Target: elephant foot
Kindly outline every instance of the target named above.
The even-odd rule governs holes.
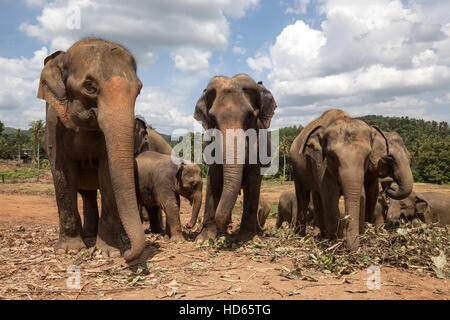
[[[209,241],[209,239],[216,239],[217,235],[217,229],[215,225],[211,225],[211,226],[204,227],[200,234],[197,236],[196,243],[204,243],[205,241]]]
[[[254,237],[258,235],[257,234],[255,231],[244,230],[240,230],[237,234],[233,236],[233,240],[234,239],[240,242],[244,242],[248,241],[253,240]]]
[[[103,257],[105,257],[116,258],[121,256],[120,250],[116,248],[109,245],[105,242],[99,237],[97,237],[96,244],[96,248],[99,250]]]
[[[72,253],[76,253],[80,251],[81,250],[86,248],[86,245],[83,240],[81,236],[78,236],[74,237],[61,237],[58,241],[54,246],[55,251],[57,254]]]
[[[185,239],[181,233],[177,233],[172,235],[171,236],[169,239],[170,242],[175,243],[180,243],[185,241]]]

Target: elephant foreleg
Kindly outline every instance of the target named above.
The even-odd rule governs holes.
[[[297,210],[296,214],[292,218],[292,223],[294,227],[295,232],[301,236],[305,236],[306,232],[307,211],[308,209],[310,198],[310,192],[305,190],[304,189],[300,182],[296,178],[295,184],[295,188],[297,203]]]
[[[210,165],[208,173],[206,191],[205,200],[205,204],[203,220],[203,228],[197,239],[197,242],[203,242],[209,239],[215,239],[217,235],[217,228],[215,222],[215,212],[219,203],[223,185],[223,175],[221,170],[221,166],[217,165]]]
[[[261,181],[262,177],[260,173],[260,167],[256,165],[248,165],[244,170],[243,193],[244,193],[243,206],[243,211],[241,223],[238,237],[242,240],[247,240],[252,238],[256,234],[257,230],[258,219],[257,215],[259,203],[260,193],[260,189]]]
[[[341,221],[339,208],[340,188],[335,178],[331,176],[328,172],[326,172],[323,180],[321,186],[320,197],[322,201],[322,213],[321,215],[324,220],[323,222],[325,226],[327,237],[331,239],[336,239],[338,236]]]
[[[179,209],[180,211],[180,200],[178,194],[176,197],[175,195],[172,197],[168,197],[162,205],[164,211],[166,215],[166,233],[170,238],[170,240],[178,242],[184,240],[182,233],[180,218]]]
[[[117,257],[130,246],[129,240],[123,227],[119,216],[115,198],[113,191],[111,179],[109,171],[109,167],[107,159],[101,159],[99,162],[99,180],[101,196],[101,214],[98,225],[98,233],[96,243],[96,247],[101,250],[104,256]]]

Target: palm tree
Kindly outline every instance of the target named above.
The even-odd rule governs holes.
[[[18,145],[18,158],[20,164],[21,156],[21,144],[23,136],[21,129],[17,129],[15,136],[17,145]]]
[[[283,181],[285,181],[286,159],[286,155],[288,154],[291,144],[291,142],[289,138],[288,137],[284,137],[279,146],[279,149],[280,151],[283,155]]]
[[[37,159],[38,171],[39,173],[40,167],[40,143],[45,132],[45,124],[43,120],[39,120],[35,121],[32,121],[30,124],[31,127],[30,130],[32,136],[33,142],[33,147],[35,150],[35,154]],[[38,181],[39,179],[39,174],[38,176]]]

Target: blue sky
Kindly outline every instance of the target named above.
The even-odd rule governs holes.
[[[450,0],[371,0],[361,1],[339,0],[235,0],[134,0],[124,1],[76,0],[64,1],[28,0],[22,1],[0,0],[0,95],[0,120],[8,126],[27,128],[29,121],[45,118],[45,103],[35,98],[38,81],[44,58],[56,50],[65,50],[76,41],[85,36],[97,36],[123,44],[134,54],[138,62],[138,73],[144,85],[136,104],[136,113],[141,115],[159,131],[168,134],[179,128],[192,130],[195,122],[192,115],[196,101],[211,77],[217,74],[231,76],[243,72],[264,83],[272,92],[278,104],[272,123],[273,128],[307,123],[329,108],[342,108],[354,116],[374,114],[420,118],[450,122]],[[75,21],[80,21],[79,28],[68,27]]]

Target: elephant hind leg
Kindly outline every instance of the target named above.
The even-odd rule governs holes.
[[[162,211],[160,207],[154,206],[156,207],[149,208],[145,208],[148,213],[150,228],[150,232],[153,233],[164,233],[163,223],[162,218]]]
[[[81,196],[83,201],[83,222],[82,235],[84,240],[89,247],[94,245],[98,230],[98,226],[99,214],[97,202],[97,190],[78,190]]]

